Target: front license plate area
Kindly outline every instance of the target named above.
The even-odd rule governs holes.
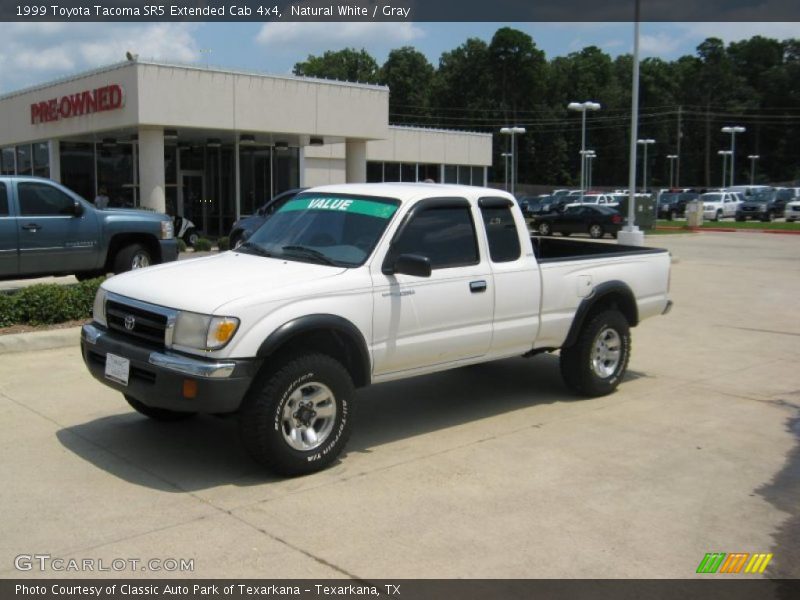
[[[111,380],[126,386],[128,385],[130,366],[130,360],[110,353],[106,355],[105,377]]]

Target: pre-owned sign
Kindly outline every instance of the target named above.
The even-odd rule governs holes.
[[[77,116],[118,109],[124,105],[124,91],[121,85],[115,84],[71,94],[41,102],[31,104],[31,123],[35,124],[56,121]]]

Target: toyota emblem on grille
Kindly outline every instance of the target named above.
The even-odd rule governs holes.
[[[125,317],[124,324],[126,330],[132,331],[135,327],[136,321],[134,316],[132,315],[128,315]]]

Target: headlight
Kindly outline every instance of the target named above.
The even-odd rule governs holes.
[[[234,335],[239,325],[239,320],[232,317],[219,317],[183,311],[178,313],[173,336],[173,345],[202,350],[216,350],[226,345]]]
[[[105,311],[106,298],[107,292],[101,287],[99,287],[94,300],[92,312],[93,320],[97,323],[105,327],[107,323]]]
[[[161,239],[168,240],[174,238],[174,226],[172,220],[166,221],[161,221]]]

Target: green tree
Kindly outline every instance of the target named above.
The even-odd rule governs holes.
[[[295,63],[293,70],[294,75],[335,79],[344,81],[370,83],[377,83],[379,70],[378,64],[372,56],[363,49],[346,48],[338,51],[326,51],[321,57],[309,55],[306,61]]]
[[[407,46],[390,51],[386,61],[380,71],[380,82],[388,86],[390,90],[389,104],[390,108],[390,118],[393,122],[402,123],[417,123],[423,117],[429,114],[432,86],[435,73],[435,69],[423,54],[412,47]]]

